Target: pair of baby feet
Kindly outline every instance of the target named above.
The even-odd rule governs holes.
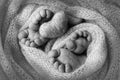
[[[55,69],[59,70],[60,72],[67,73],[71,72],[84,63],[85,57],[86,56],[81,57],[82,54],[87,53],[84,51],[86,51],[91,41],[91,37],[89,33],[86,31],[79,31],[81,32],[76,32],[70,35],[71,38],[67,40],[63,46],[61,48],[52,50],[48,52],[48,55],[50,59],[49,59],[51,64],[53,65]]]
[[[28,20],[30,22],[26,28],[21,30],[20,31],[18,34],[18,38],[20,42],[21,43],[27,46],[32,47],[38,47],[44,45],[48,40],[52,38],[56,38],[63,35],[66,31],[68,27],[67,25],[68,23],[68,19],[64,11],[59,11],[61,12],[54,13],[51,11],[47,9],[41,9],[37,8],[39,9],[35,10]],[[91,40],[90,34],[86,31],[79,31],[81,32],[77,32],[70,34],[71,38],[65,42],[64,46],[63,46],[59,49],[49,51],[48,53],[49,59],[52,65],[58,70],[62,72],[70,72],[74,70],[82,64],[82,62],[80,56],[87,48]]]
[[[18,35],[18,38],[21,43],[27,45],[25,46],[33,47],[37,47],[41,46],[46,43],[49,39],[54,38],[56,38],[62,35],[66,32],[67,28],[68,28],[67,23],[68,22],[67,17],[64,12],[65,11],[61,11],[54,14],[51,10],[45,9],[39,9],[38,7],[37,11],[36,9],[34,13],[33,11],[33,13],[30,17],[28,21],[29,22],[26,28],[22,30],[21,29]]]

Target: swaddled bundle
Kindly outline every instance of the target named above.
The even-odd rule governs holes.
[[[115,79],[116,73],[118,70],[118,58],[119,50],[120,46],[118,44],[120,43],[119,41],[119,37],[116,31],[112,25],[102,16],[96,12],[89,10],[88,9],[76,6],[77,7],[70,7],[62,3],[58,2],[56,2],[57,6],[56,8],[53,4],[50,4],[49,2],[49,6],[30,5],[26,7],[25,7],[24,11],[14,18],[12,21],[6,36],[4,48],[6,57],[8,59],[8,63],[6,62],[6,66],[3,67],[4,72],[5,72],[9,79],[14,80],[14,79],[27,80],[62,80],[100,80],[100,79],[104,80]],[[113,57],[108,57],[111,55]],[[2,63],[3,59],[1,59]]]

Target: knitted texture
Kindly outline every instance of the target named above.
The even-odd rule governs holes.
[[[98,1],[90,0],[93,2],[86,1],[82,3],[80,0],[71,2],[73,1],[72,0],[68,1],[60,0],[61,1],[53,0],[40,0],[38,5],[37,0],[36,0],[34,4],[30,4],[29,6],[25,6],[26,4],[24,3],[30,3],[34,2],[34,0],[30,1],[14,0],[10,0],[8,3],[8,11],[6,14],[5,20],[3,24],[1,27],[2,32],[1,33],[1,38],[0,45],[1,45],[0,52],[0,62],[1,66],[0,67],[2,69],[0,75],[3,75],[0,79],[5,80],[119,80],[119,59],[120,49],[119,24],[117,23],[120,19],[116,20],[116,15],[119,19],[119,15],[116,8],[114,6],[110,6],[112,10],[106,5],[104,5],[104,3]],[[89,44],[87,57],[85,63],[72,72],[70,73],[61,73],[53,68],[50,64],[48,60],[48,58],[45,52],[41,49],[31,48],[19,43],[17,36],[20,28],[26,23],[29,17],[36,7],[40,5],[41,9],[48,9],[54,12],[63,11],[64,11],[68,14],[66,15],[76,17],[79,19],[77,19],[69,17],[70,18],[72,23],[78,24],[72,28],[65,34],[61,37],[60,37],[53,43],[51,44],[53,45],[52,49],[56,49],[60,47],[70,36],[69,35],[75,32],[86,30],[91,34],[92,38],[92,42],[90,45]],[[87,22],[83,23],[79,23],[81,18],[87,20]],[[97,9],[96,8],[99,10],[98,12],[93,9]],[[26,8],[23,11],[22,8]],[[79,1],[80,5],[78,3]]]

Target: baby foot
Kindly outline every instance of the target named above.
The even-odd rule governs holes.
[[[78,32],[71,34],[71,38],[68,40],[66,42],[64,46],[65,48],[75,53],[75,54],[79,54],[78,55],[84,52],[87,48],[91,41],[91,37],[89,33],[86,31],[80,31],[81,32],[77,33]]]
[[[38,32],[35,32],[31,30],[27,29],[24,30],[23,29],[20,33],[19,31],[18,38],[21,43],[27,45],[25,46],[34,47],[39,47],[40,46],[48,40],[46,39],[41,37]]]
[[[39,31],[40,25],[41,25],[45,22],[49,21],[52,17],[53,16],[53,12],[47,9],[38,10],[40,9],[37,10],[32,14],[31,19],[31,23],[29,24],[29,28],[34,31]]]
[[[71,38],[68,40],[66,42],[64,46],[57,50],[51,50],[48,54],[48,55],[50,58],[51,62],[55,68],[62,72],[70,72],[74,70],[82,64],[84,63],[86,57],[84,56],[78,56],[81,54],[86,50],[91,41],[91,37],[89,33],[86,31],[82,31],[78,33],[75,33],[71,34]]]
[[[40,28],[39,31],[39,32],[41,35],[41,36],[49,38],[54,38],[59,37],[65,33],[68,27],[67,24],[68,26],[68,19],[64,11],[62,11],[55,13],[55,14],[51,20],[51,21],[43,23]]]
[[[54,67],[56,69],[60,71],[61,72],[66,72],[67,73],[72,71],[72,66],[69,64],[75,62],[76,64],[76,61],[73,61],[69,59],[74,57],[70,57],[72,56],[67,50],[63,49],[59,49],[61,50],[51,50],[48,54],[48,55],[50,58],[50,62]],[[70,54],[71,56],[69,56]],[[65,53],[64,54],[64,52],[65,52]],[[73,60],[74,60],[74,59],[73,58]],[[71,61],[68,61],[69,60]]]
[[[51,18],[53,14],[50,10],[44,9],[40,10],[37,10],[34,12],[33,13],[31,16],[29,22],[30,20],[30,22],[27,28],[23,30],[20,31],[18,35],[18,39],[24,44],[31,47],[38,47],[42,45],[47,42],[48,39],[44,38],[39,34],[39,30],[40,24],[41,24],[46,21],[50,20],[50,18]]]

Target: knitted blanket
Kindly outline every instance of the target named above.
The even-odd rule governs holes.
[[[119,66],[120,61],[119,57],[120,51],[120,35],[119,20],[120,22],[119,8],[119,4],[116,4],[118,3],[113,1],[93,0],[40,0],[8,0],[1,0],[0,3],[0,31],[1,29],[0,38],[0,80],[119,80],[120,78],[120,69],[119,71],[120,64]],[[39,49],[33,47],[29,47],[23,44],[19,43],[18,36],[19,30],[23,27],[21,26],[27,25],[29,24],[28,20],[32,13],[38,5],[42,9],[48,9],[54,12],[55,13],[59,11],[65,11],[66,15],[68,16],[69,20],[73,25],[66,33],[58,38],[52,43],[45,44],[44,50],[43,48],[39,48]],[[73,71],[69,73],[62,73],[57,70],[50,64],[46,51],[48,51],[52,49],[57,49],[61,47],[70,37],[71,34],[77,32],[84,31],[84,30],[88,31],[91,35],[92,39],[92,41],[87,50],[87,56],[85,61],[83,64]],[[87,22],[82,22],[81,18],[82,19],[83,19]]]

